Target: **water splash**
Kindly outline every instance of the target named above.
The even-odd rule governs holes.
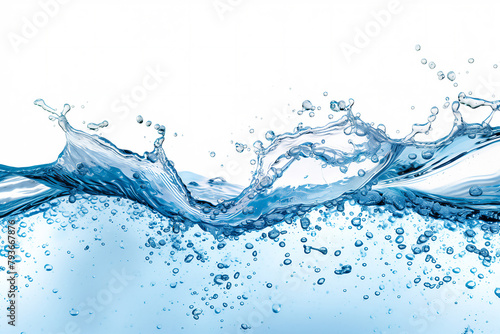
[[[257,156],[257,167],[249,186],[233,197],[224,194],[234,194],[234,187],[221,180],[214,180],[184,183],[162,149],[166,127],[157,125],[158,136],[153,150],[142,155],[120,149],[104,138],[74,129],[68,122],[65,116],[71,108],[66,104],[60,114],[39,99],[34,102],[52,115],[66,134],[66,146],[55,162],[47,165],[18,168],[0,165],[0,215],[4,217],[28,211],[57,197],[74,195],[80,193],[123,197],[146,205],[167,217],[198,224],[215,233],[238,234],[250,230],[257,230],[283,221],[317,206],[340,206],[347,200],[354,200],[361,205],[385,205],[401,211],[406,208],[422,214],[460,222],[467,219],[478,219],[487,224],[498,217],[500,175],[494,165],[481,166],[498,148],[498,128],[490,127],[489,123],[500,106],[500,101],[490,101],[469,97],[461,92],[451,108],[455,121],[451,132],[446,136],[433,142],[420,142],[416,140],[417,135],[428,132],[438,111],[434,107],[427,123],[414,125],[411,133],[401,140],[390,139],[381,128],[374,128],[353,114],[353,99],[349,103],[332,101],[331,110],[346,112],[339,120],[317,128],[303,127],[294,132],[275,135],[267,148],[260,142],[255,145]],[[459,108],[461,104],[472,108],[491,107],[491,114],[480,124],[468,124],[463,121]],[[313,104],[307,100],[303,105],[311,110]],[[210,194],[215,182],[219,190]],[[461,166],[475,164],[464,171]],[[226,200],[217,203],[221,195]],[[444,176],[451,179],[442,182]]]
[[[0,215],[4,220],[38,214],[50,225],[58,222],[62,228],[79,229],[79,219],[90,211],[81,203],[91,203],[91,210],[100,211],[119,221],[121,230],[127,231],[133,223],[142,223],[141,216],[151,221],[145,229],[146,262],[152,263],[156,251],[162,262],[170,266],[161,250],[168,246],[180,256],[171,272],[174,276],[194,262],[208,270],[210,255],[218,270],[210,275],[210,286],[203,291],[214,290],[208,300],[217,315],[228,303],[217,304],[217,289],[234,291],[243,279],[250,280],[255,273],[239,274],[246,269],[237,263],[230,271],[224,255],[230,241],[254,231],[268,229],[256,239],[243,242],[239,246],[256,261],[259,255],[260,241],[270,241],[281,249],[287,247],[287,225],[295,224],[301,234],[299,250],[307,256],[331,257],[340,261],[333,264],[329,274],[318,267],[314,268],[314,286],[326,287],[332,276],[337,279],[358,275],[371,241],[377,239],[377,233],[386,233],[378,240],[390,242],[397,248],[395,257],[410,266],[420,257],[431,266],[405,284],[407,288],[420,285],[428,289],[438,289],[448,283],[453,284],[461,269],[445,270],[430,249],[430,242],[436,242],[439,228],[427,224],[415,227],[402,222],[390,232],[385,230],[406,216],[443,219],[446,231],[462,231],[467,244],[451,244],[441,250],[446,260],[459,259],[468,253],[475,254],[488,268],[500,255],[488,240],[482,248],[476,240],[479,230],[483,230],[486,241],[499,232],[500,174],[492,158],[498,154],[500,128],[490,125],[500,103],[476,98],[461,93],[450,106],[454,121],[449,134],[435,141],[419,141],[421,137],[430,131],[440,110],[433,106],[425,123],[413,125],[411,132],[402,139],[393,139],[386,135],[384,126],[372,127],[353,113],[354,101],[330,101],[330,111],[342,114],[340,119],[320,127],[297,127],[294,132],[276,134],[272,131],[266,132],[267,145],[259,141],[253,145],[257,155],[256,169],[248,186],[242,187],[228,183],[221,177],[209,179],[189,172],[178,173],[164,152],[165,126],[155,124],[158,136],[151,151],[139,154],[118,148],[107,139],[74,129],[65,118],[71,108],[66,104],[60,114],[41,100],[34,101],[62,128],[66,136],[66,145],[56,161],[50,164],[18,168],[0,165]],[[348,252],[334,243],[319,244],[315,237],[322,229],[321,223],[330,226],[343,219],[338,225],[345,236],[350,229],[358,233],[372,221],[377,221],[377,229],[353,235],[349,241],[361,255],[358,259],[349,258]],[[462,106],[472,108],[488,108],[492,111],[482,123],[472,124],[465,123],[459,110]],[[201,303],[189,305],[188,315],[196,320],[208,313],[206,296],[202,296]],[[213,234],[210,253],[203,250],[201,234],[193,232],[194,224]],[[279,261],[282,267],[295,268],[300,262],[287,251]],[[480,274],[463,284],[467,291],[478,290],[484,277]],[[44,273],[58,272],[57,264],[43,261]],[[84,315],[76,304],[65,313],[77,318]],[[271,304],[270,312],[282,314],[283,302]],[[373,296],[381,296],[386,287],[378,282]],[[307,99],[302,106],[307,111],[318,109]],[[176,289],[182,282],[175,280],[168,283],[169,289]],[[96,232],[94,243],[105,246],[101,236]],[[246,145],[235,143],[237,153],[248,149]],[[149,127],[152,123],[139,116],[136,121]],[[364,290],[361,299],[365,302],[373,299]],[[183,236],[190,233],[199,240],[195,243]],[[241,323],[237,327],[250,330],[251,324]],[[264,282],[265,289],[275,288],[272,282]],[[83,252],[95,247],[89,241]],[[220,253],[220,261],[214,261],[215,253]],[[59,212],[64,218],[57,222]],[[498,287],[492,295],[499,296]],[[239,295],[243,301],[249,296]],[[52,254],[46,249],[44,256]],[[448,110],[448,100],[443,109]]]

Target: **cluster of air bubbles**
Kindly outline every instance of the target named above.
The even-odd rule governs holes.
[[[343,111],[347,109],[348,107],[348,106],[345,101],[341,100],[339,101],[331,101],[330,104],[330,109],[335,112]]]
[[[314,117],[315,116],[315,112],[314,112],[317,108],[314,106],[310,100],[304,100],[302,104],[302,109],[298,110],[296,114],[301,115],[305,112],[307,112],[310,117]]]

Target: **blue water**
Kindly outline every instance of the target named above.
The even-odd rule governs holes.
[[[20,308],[20,325],[28,333],[82,332],[87,333],[118,331],[149,333],[156,332],[202,332],[201,320],[214,332],[265,332],[266,323],[287,304],[293,304],[294,297],[283,301],[275,296],[253,305],[253,310],[265,315],[258,321],[249,318],[248,300],[264,299],[271,292],[285,295],[290,278],[277,278],[279,268],[293,268],[290,277],[297,277],[297,268],[310,268],[299,277],[307,286],[293,292],[297,299],[312,286],[314,292],[336,281],[340,291],[362,289],[342,302],[346,305],[355,300],[367,303],[387,292],[383,283],[388,273],[404,279],[406,286],[421,291],[451,289],[469,268],[452,267],[452,262],[472,255],[481,273],[452,290],[456,296],[472,289],[490,273],[500,254],[497,241],[499,231],[500,173],[494,159],[500,151],[499,128],[490,125],[500,101],[488,101],[461,94],[441,110],[433,108],[426,123],[414,125],[410,134],[402,139],[390,139],[382,126],[375,128],[354,114],[354,101],[331,101],[330,112],[340,118],[319,128],[299,127],[292,132],[268,135],[269,143],[254,142],[257,164],[250,184],[246,187],[230,184],[221,178],[210,179],[188,172],[178,172],[163,150],[165,126],[155,125],[158,136],[151,151],[140,154],[118,148],[108,140],[73,128],[66,117],[71,108],[66,104],[60,114],[41,100],[35,101],[66,134],[66,146],[54,163],[20,168],[0,165],[0,215],[4,233],[11,218],[18,222],[19,248],[18,261],[23,272],[20,296],[35,288],[40,299],[32,298],[48,307],[30,311],[36,321],[30,321]],[[411,322],[394,320],[355,325],[337,324],[339,332],[432,332],[426,327],[437,324],[427,318],[424,325],[418,318]],[[440,112],[451,112],[455,119],[449,135],[434,141],[422,141]],[[468,124],[462,120],[461,108],[489,108],[492,113],[480,124]],[[121,289],[95,288],[110,280],[121,282]],[[298,328],[279,324],[281,332],[300,332]],[[2,233],[0,255],[7,256],[6,239]],[[310,101],[304,101],[302,113],[315,110]],[[91,306],[88,295],[100,297],[101,304]],[[316,263],[306,267],[303,256],[312,256]],[[109,125],[105,121],[88,127],[94,130]],[[488,296],[498,300],[499,290],[491,289]],[[372,248],[381,253],[369,260]],[[130,288],[129,299],[121,293]],[[352,287],[353,276],[361,281]],[[153,279],[166,279],[157,286]],[[138,252],[126,243],[137,244]],[[468,325],[458,324],[463,332]],[[91,273],[87,280],[79,277]],[[123,269],[129,274],[116,274]]]

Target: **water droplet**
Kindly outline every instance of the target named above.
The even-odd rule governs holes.
[[[275,133],[274,132],[270,130],[271,131],[267,131],[265,135],[265,138],[270,141],[274,140],[275,136]]]
[[[430,69],[433,69],[437,66],[436,65],[434,62],[430,62],[428,66],[429,66]]]
[[[109,125],[108,121],[105,120],[100,123],[96,124],[97,123],[91,123],[87,124],[87,127],[89,130],[96,131],[103,128],[107,127]]]
[[[481,196],[483,193],[482,189],[480,187],[476,186],[473,186],[469,188],[469,192],[470,196],[477,197],[477,196]]]
[[[472,64],[473,62],[474,64],[474,58],[470,58],[469,57],[468,62]]]
[[[420,51],[421,49],[421,47],[418,43],[415,47],[415,48],[416,51]]]
[[[477,284],[473,281],[471,280],[466,283],[466,287],[469,289],[474,289],[476,285]]]
[[[244,151],[245,147],[246,146],[240,143],[235,143],[235,147],[237,152],[240,153],[242,153]]]
[[[47,271],[51,271],[53,270],[53,266],[49,264],[46,264],[44,267],[45,270]]]
[[[210,151],[210,156],[213,157],[217,156],[216,155],[216,153],[212,151],[211,153]]]
[[[79,311],[73,308],[69,311],[69,312],[71,316],[77,316],[79,313]]]
[[[313,109],[313,105],[312,104],[309,100],[304,100],[302,104],[302,108],[305,110],[311,110]]]
[[[144,121],[142,116],[140,115],[139,114],[136,118],[137,123],[142,124],[143,122]]]
[[[426,58],[422,58],[421,61],[421,62],[423,65],[427,64],[427,59]]]
[[[447,77],[450,81],[454,81],[456,79],[456,75],[455,72],[451,71],[449,73],[448,71]]]

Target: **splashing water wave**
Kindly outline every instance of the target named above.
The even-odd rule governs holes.
[[[432,142],[420,142],[415,139],[416,135],[427,132],[434,118],[430,118],[428,123],[413,126],[413,132],[402,140],[389,139],[382,128],[374,128],[352,113],[353,99],[348,103],[332,101],[331,110],[346,112],[339,120],[317,128],[306,127],[276,136],[267,148],[260,142],[256,143],[258,158],[257,167],[249,186],[243,190],[220,179],[209,180],[191,173],[184,173],[182,179],[166,156],[162,146],[165,128],[160,125],[153,150],[142,155],[120,149],[104,138],[74,129],[65,117],[70,108],[67,104],[60,114],[39,99],[34,103],[50,113],[66,134],[66,146],[54,163],[20,168],[0,165],[0,218],[43,210],[49,201],[57,197],[68,196],[70,202],[75,202],[75,195],[82,193],[126,198],[145,205],[174,221],[197,224],[215,234],[237,235],[250,230],[258,230],[300,216],[321,205],[342,211],[344,201],[353,200],[363,206],[382,205],[395,213],[411,210],[425,216],[431,216],[446,219],[449,228],[456,228],[457,224],[474,221],[484,225],[483,229],[498,233],[500,171],[492,159],[500,150],[500,128],[488,125],[494,114],[500,107],[500,101],[488,101],[466,96],[462,92],[452,106],[454,118],[453,128],[447,136]],[[464,123],[459,109],[461,104],[472,108],[489,107],[493,111],[481,125]]]

